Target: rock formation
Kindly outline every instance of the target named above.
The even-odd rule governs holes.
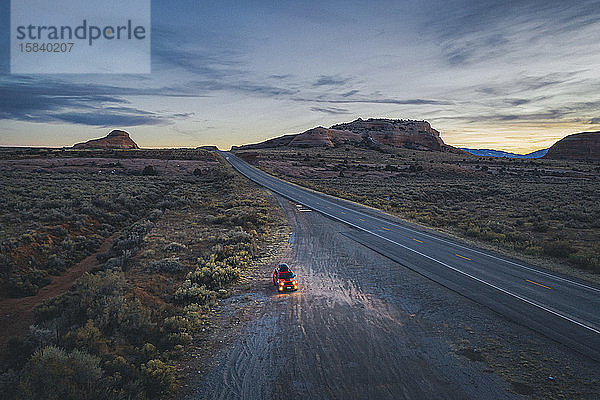
[[[442,140],[438,131],[432,128],[428,122],[423,121],[381,119],[372,119],[364,120],[360,119],[351,122],[335,125],[329,128],[317,127],[298,134],[286,135],[255,144],[234,147],[234,149],[252,149],[282,147],[332,147],[343,144],[349,144],[374,146],[385,145],[399,147],[404,147],[421,150],[448,151],[463,152],[445,144]]]
[[[140,149],[137,145],[129,136],[127,132],[120,130],[112,130],[106,137],[87,141],[88,142],[78,143],[73,146],[74,149]]]
[[[332,126],[332,129],[342,129],[351,131],[359,134],[363,137],[369,137],[376,143],[399,147],[408,147],[417,149],[441,151],[446,146],[442,140],[438,131],[432,128],[428,122],[423,121],[381,119],[370,119],[366,120],[358,119],[352,122]]]
[[[553,159],[589,160],[600,160],[600,131],[595,132],[585,132],[568,135],[551,146],[544,158]]]

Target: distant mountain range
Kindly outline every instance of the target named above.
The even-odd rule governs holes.
[[[527,159],[540,158],[545,156],[549,149],[543,149],[526,154],[520,154],[502,151],[489,149],[480,149],[460,148],[460,149],[469,153],[476,156],[494,157],[515,158],[529,158]]]
[[[476,156],[535,159],[536,158],[556,159],[575,160],[584,160],[591,161],[600,160],[600,131],[594,132],[584,132],[569,135],[559,140],[549,148],[540,150],[524,155],[501,151],[488,149],[479,149],[459,148],[462,150]]]

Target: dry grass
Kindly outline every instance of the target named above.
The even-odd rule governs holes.
[[[445,230],[466,238],[492,244],[526,256],[549,258],[576,268],[600,273],[600,164],[592,163],[546,160],[504,159],[393,148],[384,148],[379,150],[341,147],[332,149],[315,148],[305,149],[271,149],[236,152],[240,157],[268,171],[299,184],[327,193],[362,203],[437,229]]]
[[[177,387],[179,361],[192,341],[200,341],[207,334],[213,316],[211,309],[219,299],[229,296],[231,289],[246,268],[251,267],[281,222],[281,217],[262,191],[203,151],[197,151],[191,161],[199,163],[195,168],[161,169],[164,160],[155,165],[158,175],[143,176],[140,171],[156,159],[119,159],[117,173],[87,171],[88,164],[105,161],[86,158],[82,166],[61,164],[41,172],[3,171],[3,258],[9,262],[4,283],[29,276],[33,270],[57,274],[97,248],[97,242],[119,230],[118,236],[107,252],[98,254],[99,266],[76,283],[72,290],[44,303],[35,311],[35,325],[21,336],[10,341],[0,369],[0,390],[6,398],[48,398],[55,396],[80,399],[82,392],[89,399],[156,398],[172,396]],[[44,267],[57,258],[62,260],[62,269],[52,270]],[[39,158],[24,160],[41,166],[56,161]],[[85,243],[85,246],[65,246],[65,242]]]

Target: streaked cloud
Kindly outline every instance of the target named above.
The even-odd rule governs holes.
[[[312,85],[313,87],[326,86],[342,86],[350,82],[350,78],[343,78],[339,76],[329,76],[321,75]]]
[[[333,107],[310,107],[311,111],[329,114],[336,115],[350,114],[350,111],[346,109]]]

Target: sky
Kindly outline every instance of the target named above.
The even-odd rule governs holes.
[[[509,0],[328,1],[229,1],[209,2],[185,0],[152,2],[151,74],[53,74],[19,75],[10,73],[10,1],[0,0],[0,146],[65,146],[106,135],[112,129],[125,129],[141,147],[192,147],[217,144],[221,149],[361,118],[388,118],[426,120],[441,133],[444,142],[458,147],[487,148],[524,153],[548,147],[562,137],[576,132],[600,130],[600,1]],[[97,63],[119,62],[99,57]]]

